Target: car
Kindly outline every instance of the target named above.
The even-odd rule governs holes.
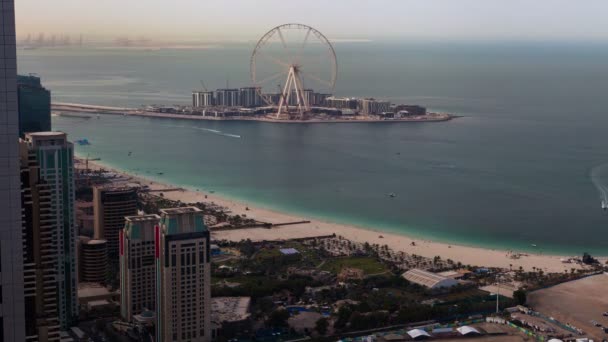
[[[607,311],[603,313],[603,316],[608,317],[608,311]]]

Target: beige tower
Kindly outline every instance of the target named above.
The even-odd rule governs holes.
[[[203,342],[211,341],[210,300],[210,237],[208,229],[204,224],[202,211],[194,207],[184,207],[172,209],[161,209],[161,220],[160,227],[156,230],[157,284],[157,318],[157,341],[180,341]]]
[[[141,314],[145,310],[156,311],[156,274],[155,251],[155,230],[159,223],[161,217],[157,215],[142,215],[125,217],[125,227],[120,234],[120,262],[121,314],[124,320],[132,322],[133,316]]]

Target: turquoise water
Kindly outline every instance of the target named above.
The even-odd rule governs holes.
[[[412,44],[394,43],[336,44],[341,71],[336,92],[340,95],[373,96],[400,102],[413,102],[467,116],[450,122],[401,124],[340,124],[287,125],[252,122],[190,122],[178,120],[108,116],[89,120],[61,117],[53,119],[54,128],[68,132],[73,139],[88,138],[93,145],[76,147],[79,154],[99,158],[110,165],[175,184],[207,190],[252,203],[314,217],[451,242],[495,248],[510,248],[556,253],[580,254],[585,251],[608,256],[607,213],[600,208],[608,175],[606,142],[608,71],[608,46],[575,44],[488,43]],[[196,88],[201,77],[210,88],[223,86],[227,75],[234,86],[247,84],[249,46],[243,43],[214,50],[184,51],[54,50],[22,51],[19,56],[19,72],[38,72],[57,100],[105,105],[137,105],[147,103],[188,103],[190,89]],[[397,193],[396,199],[386,196],[391,192]]]

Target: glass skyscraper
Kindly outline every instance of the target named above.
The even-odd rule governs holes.
[[[16,47],[14,5],[14,0],[0,0],[0,290],[0,341],[25,341],[25,333],[24,284],[23,261],[21,195],[18,135],[18,110],[16,76]]]
[[[49,187],[56,226],[58,227],[57,238],[58,265],[57,270],[57,291],[58,295],[57,302],[59,319],[62,329],[69,328],[78,314],[76,264],[76,252],[75,248],[76,230],[74,208],[75,188],[73,174],[73,146],[67,139],[67,135],[62,132],[39,132],[35,133],[26,133],[24,142],[30,154],[36,157],[36,161],[39,166],[39,174]]]
[[[25,133],[36,132],[42,132],[51,131],[51,96],[50,91],[44,88],[39,77],[31,75],[27,76],[17,75],[19,113],[19,136],[23,138]]]

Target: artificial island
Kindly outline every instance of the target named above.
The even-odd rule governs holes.
[[[250,70],[251,86],[231,89],[227,84],[225,88],[210,91],[201,80],[202,89],[192,91],[192,105],[150,105],[139,108],[126,108],[106,107],[59,103],[53,106],[58,113],[71,111],[78,112],[117,113],[133,115],[205,120],[249,120],[292,123],[305,122],[413,122],[446,121],[456,117],[450,114],[428,112],[425,107],[414,104],[393,104],[389,101],[372,98],[338,97],[333,95],[338,75],[338,64],[335,51],[329,40],[319,31],[307,25],[299,24],[285,24],[273,28],[259,39],[250,57]]]

